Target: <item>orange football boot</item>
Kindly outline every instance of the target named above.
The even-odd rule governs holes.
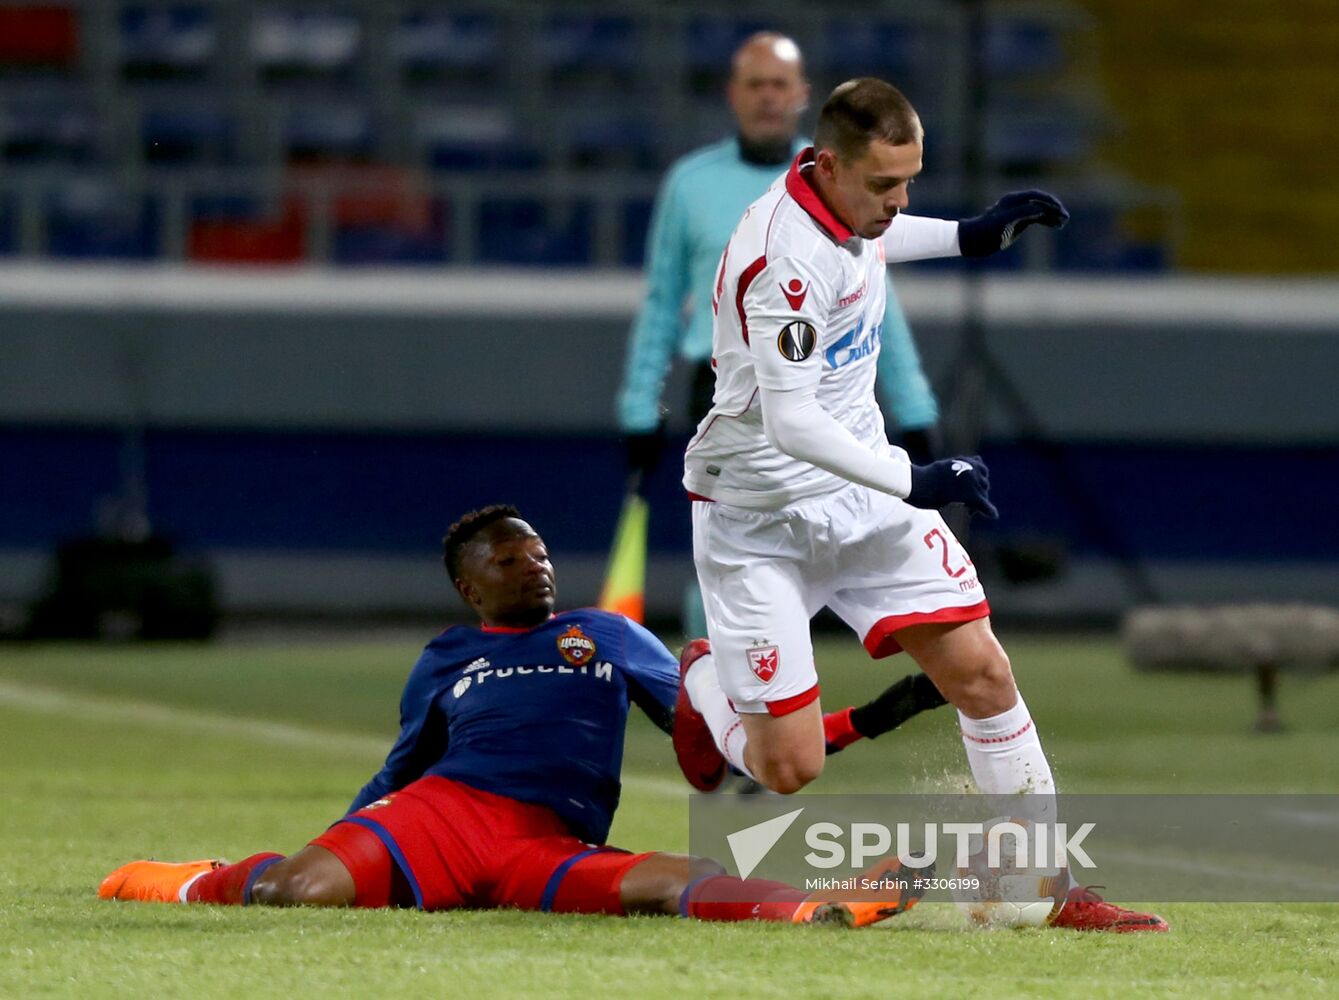
[[[877,887],[825,890],[814,893],[801,903],[792,916],[792,923],[822,924],[853,928],[867,926],[908,911],[923,897],[933,877],[933,869],[906,870],[898,858],[891,856],[878,862],[860,875],[859,887],[871,883],[880,883]]]
[[[145,860],[131,862],[110,873],[100,884],[98,894],[101,899],[112,899],[170,903],[181,902],[180,893],[183,886],[194,877],[221,867],[225,863],[217,858],[181,863],[170,863]]]

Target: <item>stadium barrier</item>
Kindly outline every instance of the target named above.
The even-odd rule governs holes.
[[[469,271],[425,272],[18,266],[0,269],[0,558],[0,602],[12,607],[37,591],[57,543],[97,529],[99,508],[127,495],[127,478],[141,470],[148,520],[186,551],[206,554],[217,568],[224,611],[402,612],[455,606],[433,554],[447,522],[467,506],[498,500],[518,502],[548,536],[560,561],[565,603],[595,600],[621,498],[622,465],[613,412],[628,326],[640,299],[641,281],[627,272]],[[1068,556],[1064,575],[1028,586],[987,582],[1000,613],[1116,616],[1130,601],[1118,569],[1087,516],[1058,493],[1050,463],[1058,452],[1155,582],[1161,598],[1174,601],[1334,600],[1339,594],[1339,532],[1331,513],[1339,482],[1339,400],[1331,385],[1339,360],[1332,282],[1215,279],[1111,281],[991,276],[980,287],[990,346],[1013,384],[1035,410],[1049,454],[990,407],[984,447],[1005,516],[999,525],[974,527],[974,546],[1027,537],[1061,542]],[[897,283],[932,377],[941,385],[952,367],[968,296],[958,277],[907,273]],[[672,613],[689,572],[687,518],[671,461],[652,482],[648,611]],[[674,374],[667,392],[672,435],[685,440],[683,373]]]

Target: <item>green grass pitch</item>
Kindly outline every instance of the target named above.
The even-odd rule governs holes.
[[[0,646],[0,996],[379,996],[1010,997],[1335,995],[1339,990],[1339,905],[1174,904],[1157,907],[1174,925],[1171,935],[1082,935],[1057,931],[975,932],[947,905],[927,905],[880,927],[856,933],[772,925],[706,925],[667,918],[619,919],[498,912],[417,913],[160,906],[100,902],[94,889],[106,871],[131,858],[241,857],[259,850],[294,851],[336,818],[376,767],[394,735],[399,689],[418,649],[412,644],[177,647]],[[1254,700],[1247,681],[1134,675],[1108,639],[1004,636],[1062,788],[1069,791],[1339,792],[1339,677],[1284,682],[1281,703],[1287,733],[1265,737],[1249,733]],[[818,791],[948,790],[963,786],[967,768],[950,714],[940,710],[874,743],[860,743],[830,761]],[[630,849],[684,850],[688,842],[685,797],[666,738],[635,713],[629,732],[624,801],[611,840]],[[827,640],[817,652],[829,707],[867,696],[909,663],[871,664],[852,641]]]

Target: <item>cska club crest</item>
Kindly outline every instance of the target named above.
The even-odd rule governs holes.
[[[757,678],[765,684],[771,682],[779,667],[779,650],[777,646],[756,646],[747,650],[747,654],[750,668]]]
[[[558,637],[557,644],[558,651],[569,664],[580,667],[589,663],[594,657],[596,650],[595,642],[585,634],[579,625],[575,624],[567,629]]]

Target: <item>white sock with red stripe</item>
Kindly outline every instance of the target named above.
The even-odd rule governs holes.
[[[1053,821],[1055,785],[1034,724],[1027,707],[1020,694],[1014,706],[1004,713],[984,719],[972,719],[959,712],[959,723],[970,767],[978,789],[988,795],[1036,794],[1039,798],[1030,802],[1026,817],[1035,821]]]
[[[744,764],[744,751],[747,744],[747,736],[738,713],[734,710],[719,684],[713,657],[707,653],[691,665],[683,681],[692,705],[704,718],[715,740],[717,747],[730,765],[752,779],[752,775]]]

